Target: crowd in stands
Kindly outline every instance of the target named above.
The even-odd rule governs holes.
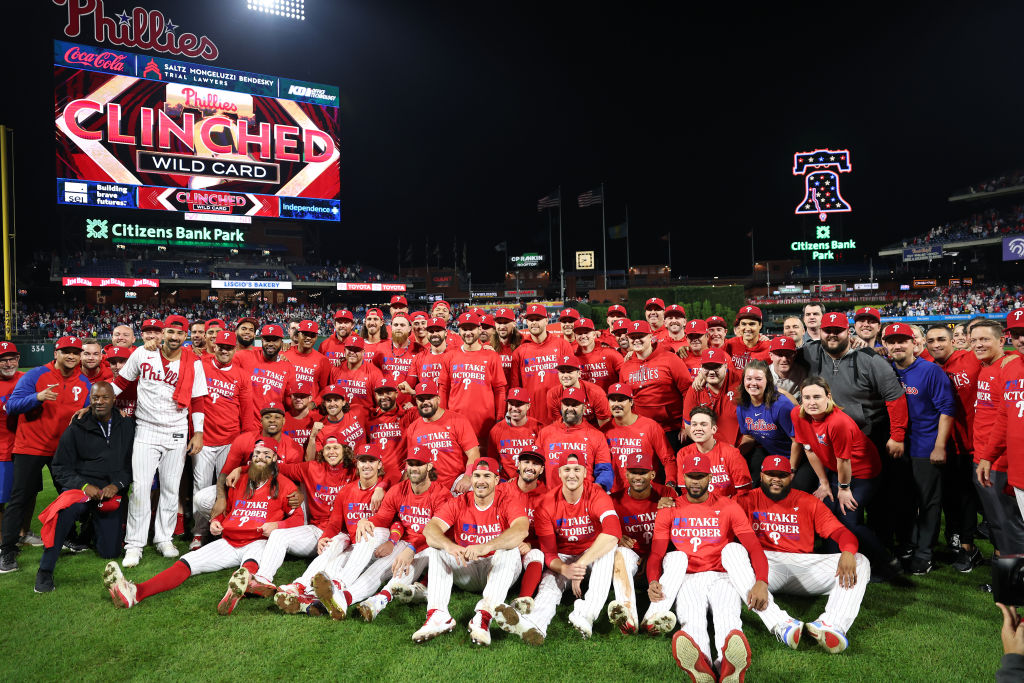
[[[1014,171],[980,182],[968,186],[967,193],[974,194],[992,192],[1002,189],[1024,185],[1024,170],[1014,170]]]
[[[960,241],[985,239],[1024,232],[1024,204],[1019,204],[1003,209],[990,208],[966,218],[937,226],[925,233],[912,238],[902,240],[901,244],[906,247]]]
[[[1024,305],[1024,286],[1017,283],[968,288],[960,287],[944,287],[931,290],[915,298],[900,299],[881,308],[882,315],[891,316],[954,315],[959,314],[997,316]]]

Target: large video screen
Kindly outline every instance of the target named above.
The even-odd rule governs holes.
[[[63,204],[217,214],[228,215],[340,221],[340,184],[339,93],[336,87],[64,42],[55,40],[55,101],[57,201]]]

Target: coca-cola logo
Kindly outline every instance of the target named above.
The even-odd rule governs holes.
[[[95,52],[85,51],[74,45],[65,52],[64,59],[68,64],[78,64],[107,71],[124,72],[127,55],[111,51]]]
[[[189,32],[176,35],[177,26],[161,12],[136,6],[130,12],[122,11],[115,19],[105,15],[103,0],[52,0],[57,6],[67,5],[67,22],[63,32],[70,37],[78,37],[82,32],[83,20],[91,15],[93,20],[93,37],[96,42],[106,42],[127,47],[136,47],[168,54],[202,58],[209,61],[215,60],[219,54],[219,49],[207,35],[199,37]]]

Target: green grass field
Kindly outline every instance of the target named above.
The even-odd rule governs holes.
[[[100,579],[104,561],[91,552],[62,556],[55,573],[56,591],[42,596],[32,591],[41,548],[26,548],[19,557],[21,571],[0,577],[0,596],[5,624],[0,630],[0,681],[57,680],[293,680],[303,677],[350,680],[377,679],[400,681],[485,679],[517,682],[574,679],[583,681],[682,680],[682,673],[672,662],[668,638],[626,637],[612,630],[604,615],[595,625],[594,639],[583,641],[565,620],[570,607],[561,606],[543,647],[534,648],[495,629],[491,648],[474,648],[464,630],[478,596],[455,592],[450,611],[460,624],[456,631],[419,646],[409,639],[425,618],[425,606],[394,603],[371,625],[363,622],[355,611],[344,621],[281,614],[270,602],[247,597],[230,617],[218,617],[215,608],[225,589],[230,571],[190,578],[181,588],[154,597],[129,610],[115,609]],[[841,655],[828,655],[808,636],[796,652],[779,643],[747,609],[742,621],[754,655],[747,681],[991,681],[1002,653],[998,632],[1002,622],[989,594],[976,590],[989,576],[987,566],[963,576],[944,565],[925,577],[914,579],[915,588],[870,585],[859,618],[850,633],[851,647]],[[144,580],[172,564],[148,547],[140,566],[125,572],[129,579]],[[781,597],[778,602],[796,618],[815,619],[826,601]],[[306,564],[297,560],[286,562],[277,578],[283,583],[300,574]],[[48,481],[38,506],[40,510],[55,494]],[[982,542],[983,553],[989,555],[992,547]]]

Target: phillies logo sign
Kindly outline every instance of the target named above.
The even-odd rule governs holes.
[[[105,14],[103,0],[53,0],[55,5],[67,5],[67,22],[64,28],[65,35],[74,38],[82,33],[83,19],[92,16],[94,40],[127,47],[136,47],[168,54],[202,58],[209,61],[215,60],[219,54],[219,48],[206,36],[198,37],[193,33],[174,34],[178,27],[159,11],[136,6],[129,12],[124,10],[113,19]],[[82,59],[96,56],[86,54]],[[118,56],[112,55],[108,58],[116,60]]]

